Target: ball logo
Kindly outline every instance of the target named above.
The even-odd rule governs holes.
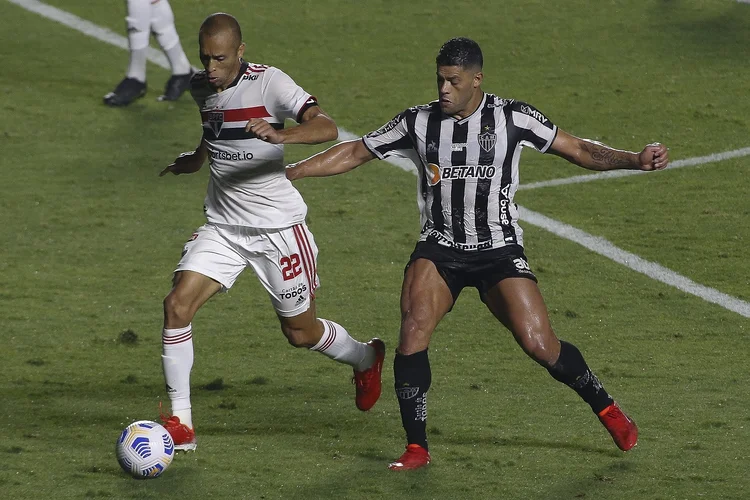
[[[162,439],[164,446],[164,451],[166,455],[173,455],[174,451],[174,444],[172,439],[168,434],[164,434],[162,435]]]
[[[138,437],[132,441],[131,447],[135,452],[136,454],[145,459],[151,456],[151,445],[150,441],[148,437]]]

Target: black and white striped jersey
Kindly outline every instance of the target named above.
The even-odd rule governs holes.
[[[547,151],[557,135],[557,126],[530,104],[485,93],[481,104],[471,116],[459,120],[443,114],[437,101],[405,110],[379,129],[361,138],[366,146],[380,160],[393,154],[409,159],[416,165],[418,173],[418,204],[421,216],[421,241],[433,241],[446,246],[469,251],[498,248],[513,244],[523,245],[522,230],[518,224],[518,211],[513,199],[519,184],[519,160],[523,146],[530,146],[543,153]]]

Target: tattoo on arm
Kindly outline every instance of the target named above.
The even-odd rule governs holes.
[[[602,170],[633,168],[632,153],[613,149],[602,144],[591,141],[584,141],[584,147],[590,155],[595,167],[603,167]]]

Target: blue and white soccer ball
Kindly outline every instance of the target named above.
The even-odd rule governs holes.
[[[141,420],[132,423],[125,428],[119,438],[116,445],[116,456],[121,467],[128,473],[137,478],[155,478],[162,474],[172,462],[175,452],[174,442],[166,429],[161,425],[153,421]]]

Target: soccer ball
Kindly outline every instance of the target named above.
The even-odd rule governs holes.
[[[166,429],[161,425],[153,421],[141,420],[132,423],[125,428],[116,443],[116,456],[121,467],[128,473],[137,478],[155,478],[162,474],[173,460],[175,449],[172,438]]]

